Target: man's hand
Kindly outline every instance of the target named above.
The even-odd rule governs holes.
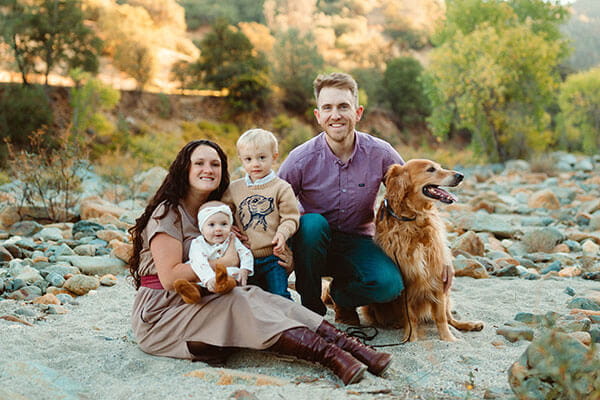
[[[237,275],[236,279],[240,286],[244,286],[247,285],[247,281],[249,273],[249,270],[245,269],[240,269],[240,270],[237,274]]]
[[[453,266],[449,264],[445,266],[442,277],[444,285],[444,293],[448,294],[452,285],[453,280],[454,276],[454,270]]]
[[[293,253],[286,244],[284,246],[282,251],[276,251],[274,248],[273,254],[279,258],[278,264],[283,267],[286,271],[288,275],[294,270]]]
[[[274,235],[272,242],[274,246],[273,250],[274,254],[283,252],[286,242],[283,235],[279,232]]]

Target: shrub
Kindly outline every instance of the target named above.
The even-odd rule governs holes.
[[[81,173],[89,164],[85,161],[87,156],[83,142],[73,139],[67,128],[61,134],[54,138],[55,147],[49,149],[45,146],[47,131],[39,130],[30,136],[30,150],[16,150],[9,142],[8,146],[9,156],[9,170],[12,177],[22,182],[22,190],[17,195],[18,206],[42,206],[46,211],[48,221],[64,221],[72,218],[72,208],[77,204],[81,190]]]
[[[52,110],[48,99],[42,87],[38,86],[15,86],[9,85],[0,94],[0,160],[6,160],[6,149],[3,142],[8,139],[16,149],[20,149],[25,147],[29,144],[28,137],[35,131],[45,125],[48,126],[52,123]]]

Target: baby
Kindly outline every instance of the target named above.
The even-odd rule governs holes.
[[[231,183],[228,190],[223,196],[223,201],[235,208],[236,224],[248,237],[254,258],[254,275],[248,282],[270,292],[291,299],[291,295],[287,288],[288,272],[277,262],[281,261],[277,256],[283,252],[286,242],[298,229],[300,215],[295,195],[290,185],[276,176],[272,169],[273,163],[278,157],[277,140],[271,132],[261,129],[251,129],[240,136],[237,142],[238,155],[247,174],[245,178],[239,179]]]
[[[227,293],[238,283],[245,286],[248,276],[253,275],[253,258],[251,253],[231,231],[233,220],[231,209],[224,203],[217,201],[211,201],[204,204],[199,210],[197,219],[201,234],[190,243],[189,263],[201,282],[195,284],[183,279],[179,279],[174,282],[174,288],[186,303],[198,303],[202,297],[199,285],[206,288],[211,293]],[[239,257],[239,267],[218,264],[213,271],[208,260],[215,260],[224,256],[230,246],[233,246]]]

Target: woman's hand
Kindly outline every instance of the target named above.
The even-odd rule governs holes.
[[[211,278],[211,279],[207,281],[205,285],[206,289],[210,291],[212,293],[214,293],[216,289],[216,282],[215,278]]]
[[[240,286],[244,286],[247,285],[247,281],[249,273],[249,270],[245,269],[240,269],[240,270],[237,274],[237,275],[236,279]]]
[[[277,251],[274,247],[273,254],[279,258],[278,264],[283,267],[286,271],[288,275],[294,270],[293,253],[289,247],[285,244],[282,251]]]
[[[246,247],[250,248],[249,239],[247,235],[241,232],[241,231],[238,226],[234,225],[232,227],[232,232]]]

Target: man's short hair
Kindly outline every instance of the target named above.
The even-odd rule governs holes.
[[[326,87],[331,87],[350,90],[355,100],[354,105],[357,109],[359,105],[358,98],[358,87],[357,83],[351,75],[339,72],[336,72],[328,74],[319,74],[313,83],[315,99],[318,103],[318,97],[322,89]]]
[[[257,146],[267,146],[271,149],[273,154],[278,153],[278,143],[277,139],[273,133],[269,131],[262,129],[258,128],[254,128],[246,131],[239,137],[236,144],[238,151],[241,146],[248,146],[252,145]]]

